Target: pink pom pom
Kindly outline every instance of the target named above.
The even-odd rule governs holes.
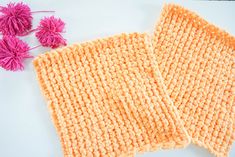
[[[33,57],[29,55],[29,52],[30,48],[27,43],[26,43],[19,39],[14,36],[3,36],[3,38],[4,39],[0,40],[0,66],[5,69],[13,71],[22,70],[24,69],[23,63],[24,59]]]
[[[21,3],[9,3],[6,7],[0,6],[0,31],[5,35],[22,35],[26,32],[31,29],[32,25],[32,16],[30,8],[25,4]]]
[[[41,20],[40,23],[40,24],[37,29],[36,36],[41,44],[43,46],[47,47],[56,48],[62,45],[66,45],[66,40],[63,38],[61,34],[64,28],[65,24],[60,18],[56,18],[53,16],[49,17],[47,17]]]

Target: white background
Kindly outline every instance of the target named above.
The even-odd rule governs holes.
[[[32,63],[32,59],[28,59],[25,63],[25,70],[20,72],[8,72],[0,68],[0,157],[62,157],[62,152],[60,146],[59,140],[50,117],[46,104],[39,89]],[[53,10],[57,11],[54,15],[63,19],[66,23],[66,29],[65,38],[67,38],[69,44],[76,42],[81,42],[97,38],[109,36],[119,33],[124,32],[144,31],[151,32],[159,16],[163,1],[145,0],[76,0],[27,0],[23,1],[30,5],[32,11],[45,10]],[[199,13],[204,18],[210,22],[224,29],[235,36],[235,2],[215,2],[191,1],[187,2],[179,1],[175,2]],[[137,155],[139,157],[167,156],[170,157],[176,156],[187,157],[208,157],[213,156],[206,150],[192,144],[185,149],[173,150],[167,150]],[[32,47],[39,44],[32,33],[31,35],[23,38]],[[41,18],[52,14],[39,14],[34,14],[34,28],[38,23]],[[30,53],[35,56],[50,49],[45,48],[38,48]],[[235,157],[235,143],[230,153],[230,157]],[[4,5],[10,1],[0,0],[0,4]]]

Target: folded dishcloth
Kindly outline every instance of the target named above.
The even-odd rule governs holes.
[[[177,110],[173,105],[169,97],[166,93],[166,89],[158,69],[152,49],[150,40],[146,34],[132,33],[134,34],[123,34],[80,44],[76,44],[39,55],[34,61],[34,65],[41,88],[47,100],[55,126],[60,137],[65,157],[96,157],[103,156],[107,157],[128,156],[133,156],[135,152],[140,152],[159,149],[185,147],[189,142],[189,138],[179,118]]]
[[[154,52],[158,62],[159,68],[171,98],[174,104],[178,108],[181,117],[188,132],[191,137],[193,142],[208,149],[217,156],[227,156],[230,148],[235,137],[235,66],[235,38],[227,33],[204,20],[194,13],[176,5],[166,5],[163,9],[160,19],[156,27],[153,39]]]

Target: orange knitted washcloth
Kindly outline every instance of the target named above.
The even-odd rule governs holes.
[[[193,142],[208,149],[217,156],[227,156],[235,136],[235,91],[235,38],[204,20],[194,13],[187,10],[179,6],[173,5],[166,5],[163,9],[160,19],[156,27],[153,41],[154,51],[159,67],[161,73],[168,92],[175,106],[177,107],[185,127],[192,138]]]
[[[48,52],[39,56],[34,60],[34,64],[39,82],[46,99],[64,151],[64,156],[69,157],[99,157],[133,156],[135,152],[140,152],[150,150],[156,150],[160,148],[173,148],[186,146],[189,142],[188,136],[177,114],[177,110],[173,105],[169,97],[168,97],[151,48],[151,42],[146,34],[132,33],[134,34],[124,34],[80,44],[76,44]]]

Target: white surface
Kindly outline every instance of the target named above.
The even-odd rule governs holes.
[[[62,157],[62,152],[60,146],[59,140],[57,136],[44,100],[40,92],[31,61],[29,58],[26,62],[24,71],[15,73],[5,71],[0,68],[0,157]],[[123,32],[146,31],[151,31],[159,16],[163,2],[151,0],[102,0],[97,1],[85,0],[41,0],[37,1],[29,0],[24,2],[29,3],[33,11],[42,10],[56,10],[55,15],[61,18],[67,23],[65,36],[68,40],[69,44],[76,42],[81,42],[101,37],[109,36],[114,34]],[[183,2],[177,1],[177,3],[197,12],[204,18],[231,33],[235,36],[235,22],[234,18],[235,12],[235,2],[204,2],[200,1],[188,2]],[[206,157],[213,156],[206,150],[195,145],[191,145],[185,149],[161,151],[136,155],[140,157],[166,156],[171,157],[175,156],[188,157]],[[31,46],[39,45],[33,34],[24,38]],[[31,52],[35,56],[50,49],[40,48]],[[34,24],[37,24],[41,17],[48,14],[34,14]],[[231,157],[235,157],[235,146],[234,144],[230,155]],[[0,4],[3,5],[9,2],[8,0],[0,0]]]

